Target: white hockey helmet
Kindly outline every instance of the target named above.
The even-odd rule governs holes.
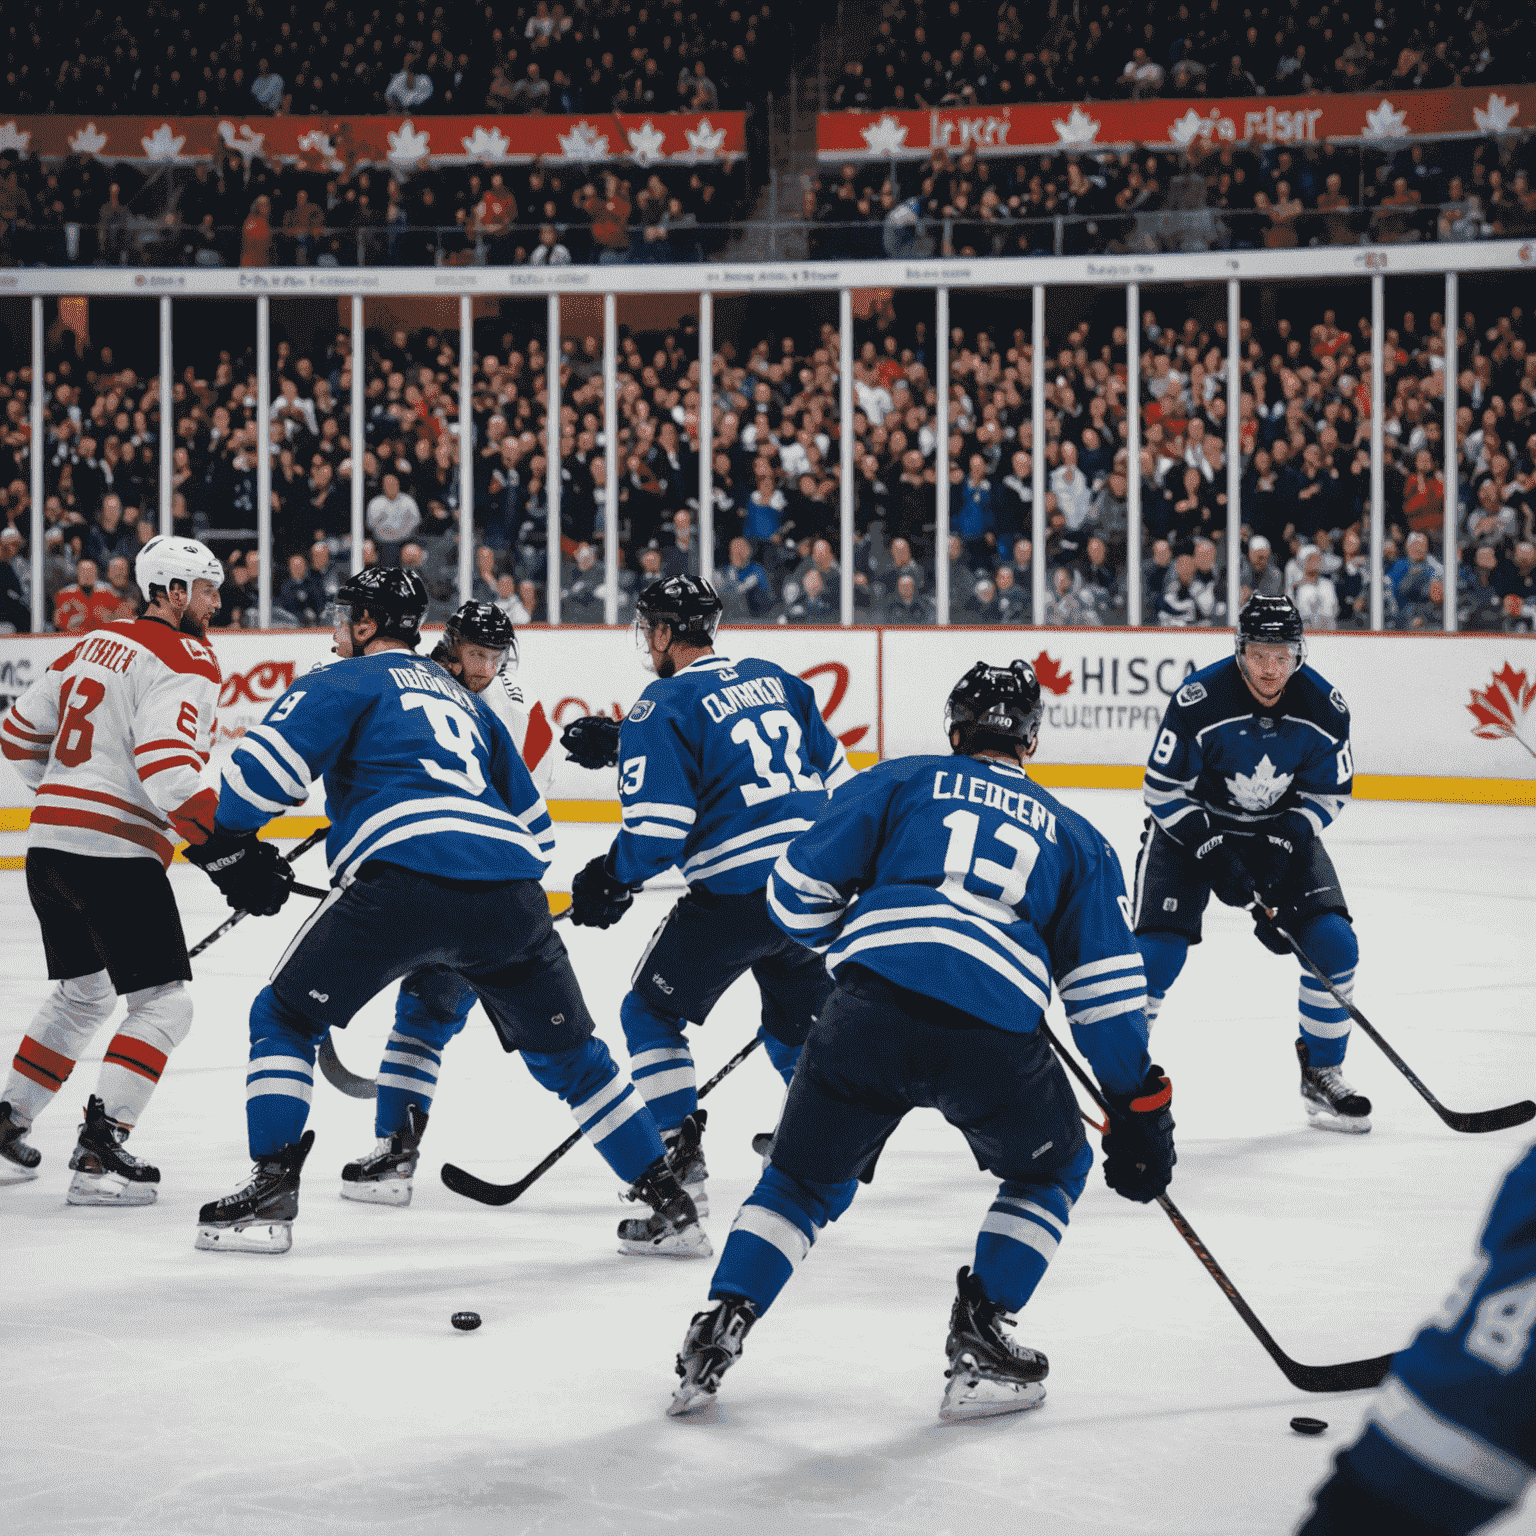
[[[193,539],[171,535],[153,537],[140,551],[135,562],[135,579],[147,602],[152,598],[151,587],[158,586],[168,588],[172,581],[182,581],[190,594],[194,580],[202,579],[221,587],[225,577],[224,568],[215,554],[205,544]]]

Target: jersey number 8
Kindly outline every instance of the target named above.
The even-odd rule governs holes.
[[[797,720],[785,709],[766,710],[758,720],[747,715],[738,721],[730,733],[733,742],[746,744],[752,756],[753,770],[760,782],[740,785],[745,804],[750,807],[789,794],[792,790],[821,791],[824,787],[819,775],[806,772],[800,756],[803,733]],[[782,738],[783,772],[775,768],[773,742],[777,743]]]

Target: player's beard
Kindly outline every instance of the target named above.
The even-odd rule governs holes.
[[[178,625],[179,632],[206,642],[207,636],[207,621],[197,619],[188,611],[184,611],[180,617]]]

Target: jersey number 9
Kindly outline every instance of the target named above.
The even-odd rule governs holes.
[[[476,796],[482,795],[488,786],[477,750],[481,737],[474,721],[462,707],[446,698],[415,692],[401,694],[401,705],[406,710],[421,709],[432,727],[435,740],[449,756],[462,762],[463,768],[446,768],[427,758],[417,759],[430,776]]]

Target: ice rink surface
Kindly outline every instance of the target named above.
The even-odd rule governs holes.
[[[952,1283],[996,1187],[936,1115],[910,1117],[846,1217],[824,1235],[705,1414],[681,1422],[664,1418],[676,1345],[707,1290],[711,1264],[618,1256],[616,1180],[583,1144],[510,1208],[487,1209],[447,1192],[436,1173],[446,1159],[498,1181],[518,1178],[570,1132],[570,1118],[499,1046],[480,1011],[449,1050],[410,1209],[338,1200],[339,1166],[372,1146],[371,1108],[316,1082],[311,1154],[291,1254],[280,1258],[194,1252],[196,1208],[248,1174],[243,1109],[247,1007],[310,904],[296,898],[277,919],[249,919],[197,961],[196,1019],[131,1146],[164,1171],[158,1205],[125,1211],[66,1208],[67,1158],[109,1029],[34,1132],[45,1159],[38,1181],[0,1190],[0,1267],[3,1271],[0,1527],[26,1533],[583,1533],[587,1532],[1128,1533],[1228,1536],[1292,1531],[1334,1452],[1354,1434],[1370,1396],[1309,1397],[1290,1388],[1159,1210],[1119,1201],[1095,1171],[1055,1261],[1018,1332],[1050,1357],[1049,1401],[1034,1414],[951,1427],[937,1424]],[[1154,1055],[1173,1076],[1179,1155],[1172,1195],[1288,1353],[1311,1364],[1375,1355],[1403,1344],[1462,1272],[1496,1181],[1529,1142],[1531,1127],[1482,1137],[1452,1133],[1358,1031],[1345,1070],[1375,1104],[1375,1130],[1357,1139],[1305,1127],[1293,1050],[1297,967],[1261,949],[1242,915],[1216,907],[1154,1034]],[[1531,1003],[1536,990],[1536,819],[1529,810],[1357,803],[1328,837],[1362,940],[1357,1003],[1449,1107],[1484,1108],[1536,1094]],[[708,1099],[713,1237],[718,1249],[759,1168],[749,1138],[776,1121],[781,1085],[759,1053]],[[600,1030],[623,1061],[617,1009],[633,964],[673,896],[647,891],[618,929],[564,931]],[[5,1012],[0,1047],[8,1061],[46,984],[21,873],[0,874]],[[756,1028],[751,982],[732,991],[694,1039],[702,1083]],[[1111,837],[1130,873],[1141,821],[1139,797],[1121,792],[1064,792]],[[394,1002],[381,996],[336,1041],[349,1068],[374,1073]],[[228,915],[204,876],[178,864],[172,874],[193,941]],[[552,890],[607,841],[611,827],[564,825]],[[1318,1440],[1288,1430],[1296,1412],[1330,1421]],[[478,1333],[453,1332],[449,1314],[470,1308],[485,1318]],[[301,861],[301,879],[324,878],[317,852]],[[1536,1531],[1531,1507],[1501,1529]]]

